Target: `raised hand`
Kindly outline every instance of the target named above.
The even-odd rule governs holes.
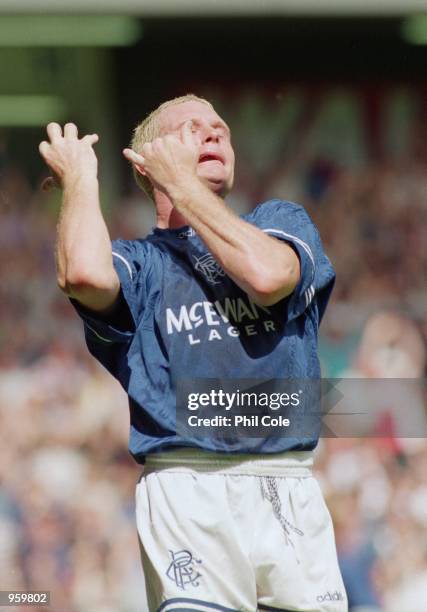
[[[57,123],[49,123],[47,129],[48,141],[42,141],[39,146],[39,152],[53,174],[42,182],[42,189],[47,190],[55,186],[63,188],[67,181],[73,181],[87,177],[97,178],[97,159],[93,147],[98,140],[97,134],[86,135],[79,139],[77,126],[72,123],[65,124],[64,129]]]
[[[199,145],[192,132],[192,122],[188,121],[181,127],[180,138],[172,134],[165,135],[143,145],[141,155],[130,149],[124,149],[123,154],[136,168],[141,174],[146,175],[159,190],[167,193],[176,185],[197,177],[197,168],[199,157]]]

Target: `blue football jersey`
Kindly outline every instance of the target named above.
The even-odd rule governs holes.
[[[318,328],[334,284],[334,270],[323,250],[317,230],[302,206],[279,200],[272,200],[258,206],[242,218],[274,237],[289,243],[300,257],[301,279],[291,295],[273,306],[266,307],[256,304],[224,272],[196,233],[189,226],[177,229],[155,229],[145,239],[112,241],[113,261],[121,283],[121,314],[113,320],[105,320],[72,301],[84,322],[86,342],[90,351],[122,385],[129,397],[130,415],[129,450],[137,462],[143,463],[146,454],[179,447],[199,447],[205,450],[238,453],[271,453],[315,448],[317,436],[299,439],[283,437],[244,438],[225,444],[212,438],[198,439],[176,434],[176,387],[180,379],[308,379],[321,377],[317,351]]]

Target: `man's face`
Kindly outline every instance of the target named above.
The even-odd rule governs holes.
[[[192,131],[200,153],[197,171],[198,176],[207,184],[212,191],[224,196],[232,187],[234,176],[234,153],[230,139],[230,131],[227,125],[211,107],[202,102],[192,100],[172,105],[161,111],[158,119],[160,126],[160,135],[171,134],[179,135],[183,124],[188,121],[192,121]]]

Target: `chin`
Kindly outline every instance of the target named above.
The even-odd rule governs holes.
[[[231,189],[231,184],[221,177],[221,178],[214,176],[204,176],[203,174],[199,174],[199,178],[203,181],[210,190],[217,194],[222,196],[227,194]]]
[[[227,188],[226,184],[222,181],[217,181],[206,179],[208,178],[201,177],[202,180],[205,184],[210,190],[218,195],[223,196],[229,191]]]

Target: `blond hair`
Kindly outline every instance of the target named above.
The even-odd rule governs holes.
[[[190,101],[198,101],[207,104],[213,109],[212,104],[205,99],[192,94],[186,94],[186,95],[174,98],[163,103],[150,113],[134,130],[131,145],[132,150],[139,154],[141,153],[143,145],[148,142],[151,142],[160,135],[161,127],[158,120],[161,112],[168,107]],[[154,201],[153,188],[149,178],[143,175],[134,168],[133,169],[136,182],[141,189]]]

